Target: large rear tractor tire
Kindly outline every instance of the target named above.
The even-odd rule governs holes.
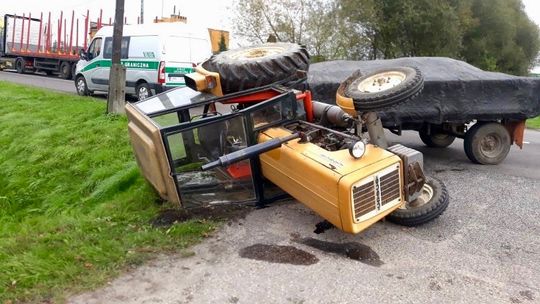
[[[397,67],[384,69],[362,76],[356,73],[343,82],[342,86],[339,91],[344,96],[353,100],[356,111],[361,112],[369,112],[391,107],[406,101],[416,96],[423,89],[424,81],[423,77],[419,69],[410,67]]]
[[[484,123],[480,122],[472,126],[467,132],[464,139],[464,149],[467,156],[474,163],[486,165],[495,165],[501,163],[509,153],[511,145],[511,139],[510,135],[505,127],[499,123],[495,122]]]
[[[427,130],[423,129],[419,130],[419,135],[423,143],[427,145],[428,147],[441,148],[445,148],[452,144],[455,140],[455,136],[454,136],[440,132],[436,132],[438,131],[432,129],[430,133],[428,134]]]
[[[221,82],[222,89],[225,94],[262,86],[284,80],[296,80],[297,70],[307,71],[309,67],[309,55],[305,47],[296,44],[288,43],[267,43],[257,46],[240,48],[227,51],[214,55],[201,66],[207,70],[219,73]]]
[[[446,209],[449,203],[449,196],[445,185],[440,180],[426,176],[426,182],[423,187],[421,195],[415,200],[411,202],[407,202],[386,217],[390,221],[397,224],[405,226],[418,226],[433,220],[441,215]]]

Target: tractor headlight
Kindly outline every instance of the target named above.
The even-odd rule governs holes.
[[[358,141],[354,142],[350,145],[349,150],[350,155],[356,159],[357,159],[361,158],[364,154],[366,149],[365,143],[361,141]]]

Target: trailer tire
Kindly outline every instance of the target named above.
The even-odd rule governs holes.
[[[470,128],[465,135],[464,142],[464,150],[468,158],[474,163],[486,165],[495,165],[500,163],[505,159],[509,152],[512,143],[510,135],[507,129],[499,123],[495,122],[478,122]]]
[[[26,63],[26,61],[22,58],[17,58],[15,64],[16,69],[17,73],[22,74],[23,74],[27,71],[25,69]]]
[[[445,211],[449,204],[449,196],[445,185],[438,179],[430,177],[426,177],[426,182],[423,187],[421,196],[412,202],[407,202],[401,207],[389,214],[386,218],[390,221],[397,224],[405,226],[418,226],[433,220],[441,215]]]
[[[267,43],[261,45],[241,48],[227,51],[214,55],[201,65],[203,68],[209,71],[216,72],[220,75],[222,89],[225,94],[262,86],[288,79],[292,81],[298,79],[297,72],[299,70],[307,71],[309,67],[309,55],[305,47],[291,43]]]
[[[75,84],[76,90],[78,95],[83,96],[87,96],[91,95],[91,93],[88,89],[87,83],[84,77],[85,76],[80,75],[76,77]]]
[[[60,68],[60,77],[63,79],[70,79],[71,77],[71,64],[68,62],[65,61],[61,63]]]
[[[429,147],[440,148],[445,148],[452,144],[454,141],[456,137],[448,134],[437,132],[438,131],[432,129],[432,133],[428,134],[427,130],[423,128],[419,132],[419,134],[421,141]]]
[[[406,67],[395,67],[382,69],[362,76],[356,73],[344,81],[339,90],[344,96],[353,100],[355,110],[361,112],[366,112],[375,111],[393,106],[406,101],[414,97],[420,93],[424,85],[424,80],[423,76],[418,68]]]

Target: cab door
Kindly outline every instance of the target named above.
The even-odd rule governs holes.
[[[88,87],[89,91],[107,91],[108,83],[108,77],[104,79],[102,75],[103,69],[107,68],[111,64],[103,60],[102,51],[103,38],[101,37],[94,38],[89,47],[87,53],[88,60],[88,64],[81,70],[86,80]]]

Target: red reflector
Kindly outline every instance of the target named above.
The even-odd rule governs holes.
[[[162,84],[165,83],[165,62],[163,61],[161,61],[159,66],[158,75],[158,83]]]

